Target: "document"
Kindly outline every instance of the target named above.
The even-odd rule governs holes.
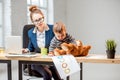
[[[80,67],[76,60],[74,56],[70,55],[64,55],[62,56],[53,56],[52,59],[59,74],[62,79],[63,79],[68,76],[79,71],[80,71]]]
[[[6,57],[36,57],[38,55],[36,54],[5,54]]]

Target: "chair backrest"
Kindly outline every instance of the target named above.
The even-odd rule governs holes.
[[[28,31],[35,26],[31,24],[27,24],[29,25],[25,25],[23,29],[23,48],[27,48],[28,46],[29,40],[28,35]]]

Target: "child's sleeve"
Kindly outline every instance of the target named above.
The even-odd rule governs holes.
[[[50,43],[49,50],[49,52],[53,51],[56,47],[55,39],[53,38]]]

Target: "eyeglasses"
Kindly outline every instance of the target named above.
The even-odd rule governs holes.
[[[41,23],[44,21],[44,17],[37,19],[34,21],[33,22],[34,24]]]

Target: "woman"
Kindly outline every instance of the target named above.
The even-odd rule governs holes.
[[[37,6],[32,6],[29,8],[30,12],[30,16],[32,23],[36,26],[28,31],[29,40],[28,49],[24,49],[23,52],[27,52],[27,51],[39,53],[41,52],[40,48],[43,47],[47,48],[48,50],[50,43],[51,39],[55,36],[54,35],[52,27],[54,26],[50,25],[47,25],[44,21],[44,16],[40,9],[37,8]],[[53,66],[49,66],[49,67],[45,65],[34,65],[33,63],[32,68],[32,69],[37,71],[38,72],[43,76],[44,80],[51,80],[52,76],[54,79],[55,80],[61,80],[56,71],[55,67]]]

